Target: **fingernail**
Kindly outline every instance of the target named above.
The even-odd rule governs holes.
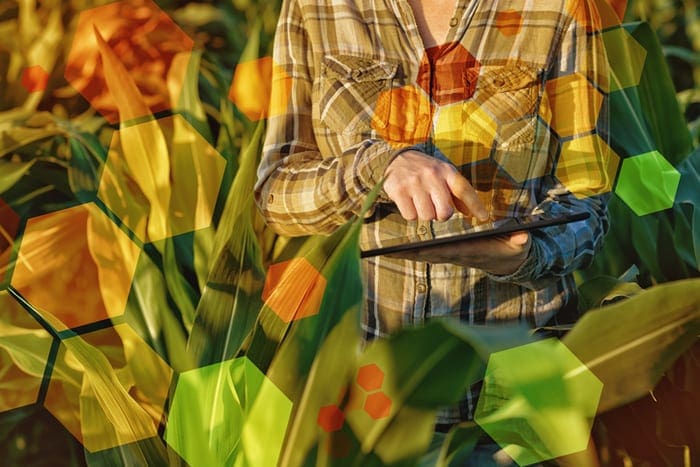
[[[489,219],[489,217],[488,213],[484,210],[479,210],[477,214],[477,218],[478,217],[480,221],[485,221]]]

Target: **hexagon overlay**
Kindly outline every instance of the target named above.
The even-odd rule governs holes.
[[[162,359],[126,324],[116,326],[87,334],[64,339],[59,349],[44,405],[89,451],[101,451],[156,436],[168,392],[172,371]]]
[[[567,141],[562,144],[561,153],[555,171],[555,176],[571,193],[580,198],[606,193],[612,191],[619,164],[620,158],[596,133]]]
[[[561,137],[567,137],[591,131],[595,127],[603,101],[603,95],[590,84],[584,75],[576,73],[551,80],[546,83],[547,102],[550,109],[540,109],[545,112],[545,120],[549,122],[554,131]]]
[[[619,174],[615,192],[638,216],[649,214],[671,208],[674,203],[681,175],[658,151],[653,151],[624,159]]]
[[[513,36],[519,34],[523,20],[522,15],[518,10],[508,9],[510,10],[499,11],[496,15],[496,26],[501,33],[506,36]]]
[[[613,91],[629,87],[638,85],[643,71],[647,53],[646,49],[632,36],[624,28],[620,27],[609,30],[603,33],[603,39],[610,67],[611,79],[611,90]]]
[[[581,451],[587,447],[593,420],[597,409],[603,384],[566,346],[556,339],[548,339],[494,353],[490,356],[482,389],[475,413],[475,421],[520,465],[527,465]]]
[[[497,124],[485,111],[481,106],[472,100],[464,102],[440,107],[435,130],[434,137],[436,147],[452,161],[457,167],[481,161],[488,158],[497,132]]]
[[[115,101],[106,84],[95,33],[96,29],[119,58],[133,79],[152,113],[171,109],[169,87],[182,83],[186,67],[171,70],[172,59],[179,53],[190,53],[193,47],[193,41],[174,23],[170,17],[151,0],[124,0],[83,11],[80,16],[66,64],[65,77],[110,123],[118,123],[119,115]],[[170,71],[181,75],[168,78]],[[171,94],[179,96],[177,89]]]
[[[427,141],[431,129],[434,110],[429,97],[424,90],[413,85],[408,85],[403,87],[395,88],[380,93],[377,100],[371,123],[373,130],[393,147],[402,147]]]
[[[126,127],[114,132],[98,190],[98,196],[142,242],[156,242],[165,238],[205,228],[210,226],[226,163],[225,159],[179,114]]]
[[[432,98],[433,102],[440,106],[446,105],[467,100],[474,95],[479,74],[480,64],[472,54],[460,43],[449,43],[426,49],[421,61],[416,79],[417,84]],[[440,61],[436,63],[437,57],[441,57]]]
[[[52,338],[48,332],[40,326],[38,322],[6,292],[2,291],[0,295],[0,389],[0,412],[13,409],[35,403],[37,399],[50,350],[52,342]]]
[[[357,384],[367,391],[370,391],[380,389],[383,383],[384,377],[383,371],[375,364],[367,364],[358,369]]]
[[[124,311],[140,249],[91,202],[29,219],[25,229],[11,283],[52,325],[58,331],[72,328],[121,315]]]
[[[232,465],[271,466],[277,463],[292,407],[291,401],[247,358],[242,357],[182,373],[179,377],[173,398],[164,437],[168,444],[192,466]]]
[[[254,60],[239,62],[236,66],[228,96],[229,98],[249,120],[254,121],[283,114],[287,107],[291,94],[292,80],[281,66],[274,63],[271,57],[267,56]]]
[[[305,258],[301,257],[271,265],[267,272],[262,297],[266,305],[280,317],[284,322],[288,322],[316,315],[319,311],[327,283],[326,278]]]

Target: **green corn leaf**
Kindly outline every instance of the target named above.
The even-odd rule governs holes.
[[[622,302],[587,313],[562,340],[603,383],[603,392],[599,407],[600,412],[617,407],[637,399],[652,390],[664,371],[696,340],[700,329],[700,278],[659,285]]]

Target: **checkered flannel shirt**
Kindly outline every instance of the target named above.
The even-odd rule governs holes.
[[[453,317],[473,325],[517,320],[536,326],[576,319],[560,312],[576,295],[572,272],[589,264],[607,229],[605,199],[611,183],[610,158],[605,145],[607,69],[589,0],[458,0],[446,43],[426,50],[408,0],[284,0],[273,52],[273,100],[256,191],[257,202],[268,224],[282,235],[328,234],[359,213],[366,195],[381,179],[387,166],[399,152],[412,148],[453,163],[477,189],[492,218],[522,215],[536,208],[551,214],[585,210],[592,215],[587,220],[534,231],[529,256],[515,273],[501,277],[468,267],[410,261],[380,256],[363,260],[363,277],[366,293],[362,325],[367,339],[387,335],[401,327],[420,323],[432,317]],[[361,248],[378,247],[397,238],[428,239],[469,226],[472,220],[458,214],[445,222],[405,221],[383,192],[364,224],[361,235]],[[443,412],[439,422],[448,423],[471,417],[474,397],[468,396],[460,407]]]

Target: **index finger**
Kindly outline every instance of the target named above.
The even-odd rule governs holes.
[[[475,216],[482,222],[488,220],[489,216],[487,211],[476,191],[466,178],[456,171],[446,181],[452,195],[455,208],[464,214]]]

